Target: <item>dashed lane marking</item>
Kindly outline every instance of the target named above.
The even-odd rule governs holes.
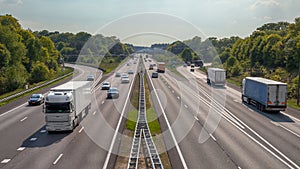
[[[27,118],[28,117],[25,117],[19,121],[22,122],[26,120]]]
[[[22,151],[25,150],[25,147],[20,147],[16,150],[18,151]]]
[[[53,165],[56,165],[57,163],[63,155],[62,152],[58,157],[53,163]]]
[[[5,164],[9,162],[10,161],[12,160],[10,159],[5,159],[1,161],[1,164]]]

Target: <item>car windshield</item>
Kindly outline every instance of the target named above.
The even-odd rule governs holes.
[[[34,94],[30,97],[33,98],[40,98],[40,95],[38,94]]]
[[[103,85],[109,85],[109,82],[103,82]]]
[[[114,93],[118,92],[118,89],[114,88],[113,88],[109,90],[110,93]]]

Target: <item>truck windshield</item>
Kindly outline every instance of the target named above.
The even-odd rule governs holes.
[[[67,103],[46,103],[45,105],[46,107],[45,112],[48,113],[69,113],[70,111],[70,104],[69,102]]]

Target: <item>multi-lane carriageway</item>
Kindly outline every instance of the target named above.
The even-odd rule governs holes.
[[[160,74],[158,79],[149,79],[148,83],[153,91],[151,95],[164,133],[164,139],[173,168],[299,168],[300,162],[300,121],[296,114],[291,116],[289,112],[282,112],[278,114],[271,114],[260,112],[254,108],[241,103],[239,92],[229,87],[223,88],[213,88],[205,83],[205,76],[199,72],[191,73],[187,68],[179,67],[178,70],[185,78],[176,75],[168,71],[164,74]],[[93,101],[92,110],[83,123],[70,133],[47,134],[44,129],[45,124],[41,106],[27,106],[26,99],[11,104],[0,108],[0,168],[103,168],[113,168],[119,146],[119,142],[124,124],[127,108],[130,104],[129,99],[132,83],[126,84],[121,84],[119,79],[111,75],[106,80],[120,89],[120,99],[106,100],[106,92],[99,89],[100,85],[93,90]],[[130,66],[122,65],[118,68],[118,72],[127,72],[130,68],[137,72],[137,63]],[[96,72],[84,66],[77,66],[78,72]],[[145,67],[148,68],[150,62],[145,62]],[[85,74],[78,78],[86,78]],[[131,83],[134,75],[130,75]],[[146,72],[151,75],[152,70]]]

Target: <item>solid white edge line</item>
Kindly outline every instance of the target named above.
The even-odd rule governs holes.
[[[26,102],[22,104],[21,105],[10,110],[2,114],[0,114],[0,117],[4,116],[9,113],[17,109],[18,109],[23,106],[27,104],[27,102]]]
[[[228,110],[227,109],[228,113],[230,113],[235,118],[242,124],[246,127],[254,134],[269,146],[278,153],[286,160],[298,168],[300,168],[298,165],[291,160],[284,154],[276,148],[261,136],[251,128],[242,121],[237,117],[234,115]],[[293,167],[281,158],[278,156],[272,151],[259,142],[246,132],[245,131],[238,128],[241,131],[250,138],[266,150],[286,165],[291,168],[293,168]]]
[[[287,116],[300,122],[300,119],[297,118],[293,116],[281,111],[281,113]]]
[[[56,165],[57,163],[63,155],[62,152],[58,157],[53,163],[53,165]]]
[[[278,124],[278,126],[286,130],[292,134],[293,134],[298,137],[300,138],[300,135],[296,133],[288,128],[280,124]]]
[[[24,117],[24,118],[19,121],[22,122],[28,118],[26,117]]]
[[[79,131],[80,134],[84,128],[83,126]]]
[[[128,93],[123,109],[118,122],[117,127],[114,134],[109,150],[105,160],[105,162],[103,166],[103,169],[106,169],[109,161],[110,156],[112,152],[113,146],[115,143],[116,137],[122,121],[122,119],[124,115],[126,106],[128,102],[130,94],[130,92],[129,92]],[[132,90],[133,82],[134,81],[131,81],[131,85],[129,90],[130,91]]]
[[[96,114],[96,110],[94,113],[93,111],[93,115],[95,115]]]
[[[159,98],[157,93],[156,90],[153,90],[157,98],[157,100],[162,111],[162,113],[164,117],[166,122],[171,135],[173,140],[178,153],[181,161],[184,168],[186,169],[188,168],[183,156],[181,151],[177,142],[174,134],[171,127],[166,115],[162,105]],[[153,83],[151,79],[152,78],[149,78],[152,86],[154,87]],[[148,72],[147,73],[148,75]]]

